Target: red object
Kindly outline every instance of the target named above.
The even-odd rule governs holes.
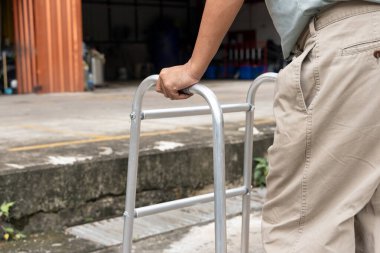
[[[229,32],[227,36],[227,42],[224,46],[225,55],[224,60],[224,67],[233,66],[237,68],[244,66],[263,66],[266,71],[268,62],[267,57],[267,51],[266,42],[257,41],[256,37],[256,33],[253,29],[249,31],[239,31]]]

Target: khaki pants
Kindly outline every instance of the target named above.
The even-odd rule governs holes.
[[[280,72],[275,93],[274,109],[277,127],[273,146],[268,150],[269,155],[270,171],[267,180],[267,200],[263,212],[263,243],[267,253],[380,253],[380,63],[380,9],[380,5],[353,1],[336,5],[318,15],[310,24],[309,28],[299,41],[300,52],[287,67]]]

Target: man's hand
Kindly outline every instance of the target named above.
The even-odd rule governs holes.
[[[156,91],[163,93],[167,97],[173,99],[186,99],[191,95],[181,94],[179,91],[197,83],[204,73],[219,47],[223,38],[228,30],[242,5],[245,0],[207,0],[205,6],[200,27],[192,56],[187,64],[164,69],[163,69],[159,75],[159,79],[156,85]]]
[[[159,75],[159,78],[156,84],[156,91],[162,93],[167,97],[174,100],[185,99],[189,98],[192,95],[181,93],[180,91],[193,85],[199,82],[200,78],[196,77],[191,73],[190,64],[186,63],[187,64],[162,69]]]

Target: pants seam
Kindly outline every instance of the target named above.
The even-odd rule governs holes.
[[[300,217],[298,223],[298,236],[290,253],[297,253],[297,247],[301,241],[305,227],[306,219],[307,219],[308,203],[307,199],[308,195],[308,174],[310,166],[312,154],[312,108],[308,112],[306,120],[306,127],[305,150],[305,162],[301,184],[301,202]]]

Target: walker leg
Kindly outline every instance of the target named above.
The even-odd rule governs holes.
[[[200,86],[194,86],[189,90],[200,95],[208,102],[212,112],[213,122],[213,142],[214,146],[213,151],[214,187],[215,200],[214,204],[215,222],[215,253],[227,253],[226,213],[226,202],[225,179],[225,153],[224,130],[223,114],[220,106],[214,93],[207,88],[199,85]]]
[[[265,73],[256,78],[252,83],[248,91],[247,98],[247,103],[252,106],[251,110],[246,112],[246,126],[245,137],[244,160],[244,185],[248,191],[247,195],[243,195],[242,226],[242,234],[241,253],[248,253],[249,251],[250,210],[250,197],[252,177],[253,136],[255,95],[257,90],[263,83],[267,82],[271,83],[276,82],[277,78],[277,73]]]
[[[122,253],[131,253],[132,247],[133,226],[134,220],[135,206],[137,179],[138,165],[139,151],[140,137],[141,117],[142,103],[143,97],[146,91],[151,87],[152,87],[157,79],[157,76],[151,76],[143,80],[143,81],[138,88],[135,95],[132,108],[132,112],[130,115],[131,120],[130,137],[129,153],[128,162],[128,170],[126,190],[126,196],[124,217],[123,240]]]
[[[140,117],[137,118],[133,112],[131,115],[131,128],[129,153],[128,164],[127,186],[126,191],[126,197],[124,217],[123,242],[122,253],[131,253],[132,247],[133,227],[135,206],[136,192],[137,179],[138,165],[139,149],[140,127],[141,121]]]
[[[247,194],[243,195],[242,202],[242,221],[241,242],[241,253],[248,253],[249,249],[249,241],[250,219],[250,196],[252,177],[252,170],[253,136],[253,128],[254,108],[250,108],[252,109],[248,111],[246,113],[245,140],[244,153],[244,166],[243,183],[247,190]]]

